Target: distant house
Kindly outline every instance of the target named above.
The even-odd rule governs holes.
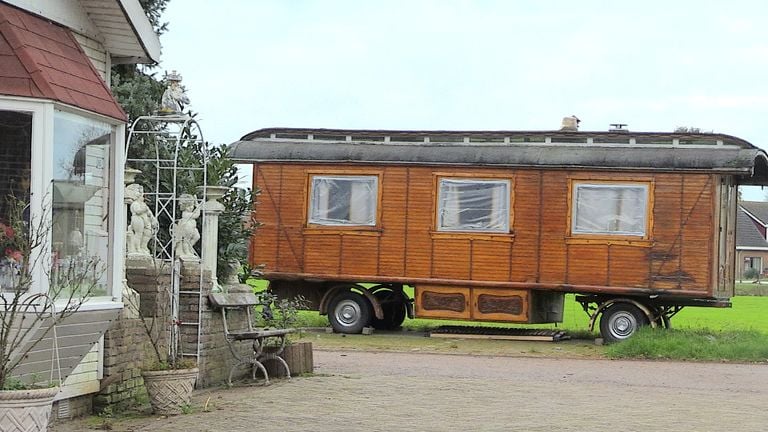
[[[67,334],[58,344],[61,376],[68,377],[58,399],[67,399],[99,392],[102,363],[100,338],[123,307],[122,294],[126,223],[123,196],[123,179],[126,115],[110,91],[110,69],[113,64],[157,63],[160,53],[159,41],[138,0],[0,0],[0,199],[0,219],[8,219],[9,208],[5,198],[12,195],[29,203],[27,217],[50,222],[50,238],[38,252],[51,256],[53,273],[59,263],[72,263],[96,257],[108,268],[98,281],[99,292],[57,334]],[[15,372],[21,376],[49,376],[53,347],[42,345]],[[48,270],[39,266],[34,271],[30,293],[49,293]],[[59,407],[65,416],[68,404]]]
[[[736,245],[737,252],[736,257],[737,262],[736,275],[736,280],[753,279],[759,275],[763,276],[768,275],[768,202],[742,201],[738,209]]]

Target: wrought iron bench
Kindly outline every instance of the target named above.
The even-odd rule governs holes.
[[[275,360],[285,368],[287,378],[291,379],[289,365],[279,355],[284,351],[287,334],[294,333],[296,329],[258,329],[253,326],[252,312],[255,306],[263,305],[255,294],[243,292],[237,293],[210,293],[209,298],[212,308],[221,310],[224,333],[229,347],[235,361],[230,370],[227,381],[228,385],[231,386],[233,373],[238,366],[245,364],[251,365],[252,371],[252,379],[256,379],[257,369],[263,373],[265,380],[265,385],[269,385],[269,378],[268,373],[263,363],[268,360]],[[245,313],[247,324],[244,328],[237,330],[230,329],[232,322],[227,320],[230,311],[239,311]],[[252,341],[252,352],[245,355],[238,347],[237,341]],[[277,343],[273,345],[269,345],[270,349],[266,351],[267,343],[271,340]]]

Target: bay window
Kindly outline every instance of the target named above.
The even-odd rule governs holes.
[[[0,98],[0,217],[3,245],[10,245],[9,235],[13,234],[18,241],[22,235],[31,235],[35,247],[23,258],[18,254],[12,258],[13,247],[3,247],[0,253],[0,292],[21,289],[34,293],[50,292],[60,296],[79,295],[85,285],[90,286],[92,299],[89,303],[120,301],[122,275],[124,239],[115,233],[115,226],[123,226],[125,218],[122,200],[122,157],[125,128],[121,121],[50,102]],[[19,285],[20,262],[30,263],[31,283]],[[19,230],[7,229],[12,219],[21,224]],[[12,216],[15,207],[17,215]]]

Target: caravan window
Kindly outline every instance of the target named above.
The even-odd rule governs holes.
[[[575,182],[572,191],[572,213],[571,230],[572,234],[593,234],[646,237],[648,233],[648,218],[649,184],[643,183],[626,183],[628,184]]]
[[[510,209],[510,180],[482,180],[441,178],[439,182],[437,214],[437,231],[462,231],[504,233],[509,233]]]
[[[357,176],[325,176],[317,175],[311,177],[309,224],[332,226],[375,226],[377,222],[378,176],[361,175]]]

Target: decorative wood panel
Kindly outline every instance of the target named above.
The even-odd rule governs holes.
[[[470,303],[470,288],[442,286],[416,286],[415,291],[416,302],[415,303],[416,315],[420,317],[431,318],[442,318],[469,319],[471,316]]]
[[[527,322],[529,315],[529,292],[525,290],[501,289],[488,289],[474,288],[472,291],[473,319],[480,320],[505,321],[518,322]]]

